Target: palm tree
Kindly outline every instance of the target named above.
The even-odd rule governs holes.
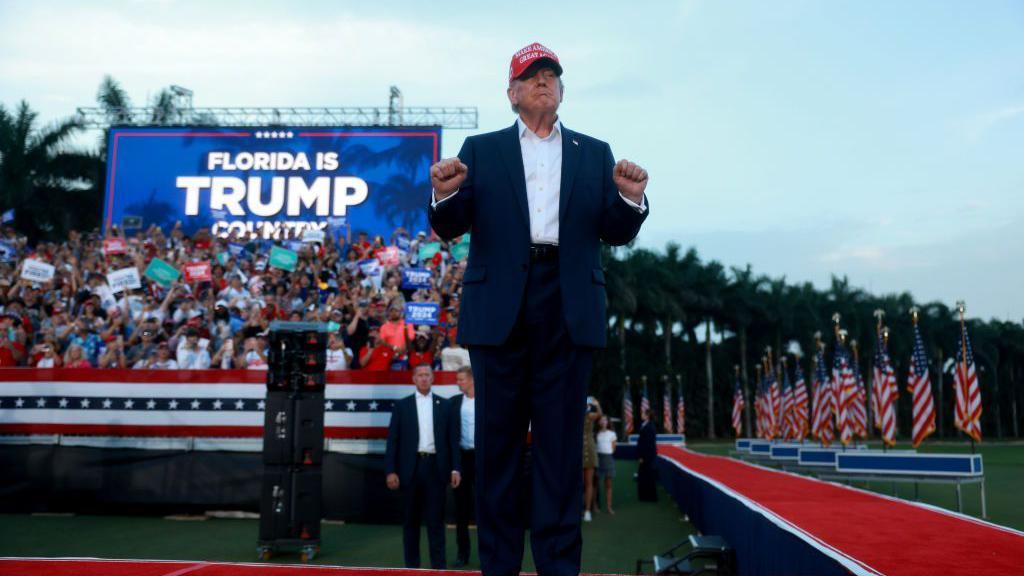
[[[747,264],[745,268],[731,267],[732,279],[723,291],[723,311],[726,324],[736,331],[739,342],[740,366],[744,398],[750,398],[747,362],[747,340],[749,327],[758,319],[763,317],[765,312],[759,298],[758,293],[767,279],[762,276],[755,277],[751,265]],[[745,430],[752,430],[751,402],[745,402]]]
[[[0,204],[4,210],[15,208],[14,226],[33,242],[43,239],[64,239],[70,230],[93,229],[100,222],[100,203],[96,199],[101,166],[97,155],[68,149],[68,141],[84,127],[78,119],[65,119],[44,128],[37,127],[37,113],[31,110],[26,102],[22,101],[12,115],[0,104]]]

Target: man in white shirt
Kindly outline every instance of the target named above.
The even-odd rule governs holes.
[[[406,568],[418,568],[420,564],[420,525],[422,519],[427,525],[431,569],[446,569],[444,524],[443,519],[446,483],[457,489],[461,479],[457,429],[452,417],[449,401],[432,393],[433,373],[430,365],[422,364],[413,369],[415,393],[395,402],[389,427],[385,457],[386,484],[390,490],[401,490],[403,505],[403,549]]]
[[[456,381],[462,393],[451,398],[452,417],[458,428],[459,447],[462,470],[462,476],[459,486],[454,491],[456,510],[457,559],[452,568],[456,569],[464,567],[468,564],[471,550],[471,544],[469,536],[469,525],[474,515],[475,453],[475,390],[472,369],[467,365],[459,368],[456,373]]]

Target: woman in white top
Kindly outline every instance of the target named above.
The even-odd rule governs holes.
[[[617,437],[615,432],[609,428],[609,422],[607,416],[602,416],[598,422],[598,431],[596,435],[596,446],[598,457],[597,475],[599,480],[603,477],[604,481],[606,511],[612,515],[616,514],[612,508],[612,486],[615,475],[615,469],[614,454]]]

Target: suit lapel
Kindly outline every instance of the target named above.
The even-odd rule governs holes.
[[[579,165],[580,149],[579,140],[573,132],[567,129],[562,124],[562,168],[559,199],[559,224],[564,223],[570,197],[573,190],[574,178]]]
[[[518,124],[514,124],[503,132],[499,138],[501,153],[505,164],[514,187],[514,194],[519,205],[521,214],[529,228],[529,218],[522,153],[518,131]]]

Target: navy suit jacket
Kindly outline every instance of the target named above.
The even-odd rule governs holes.
[[[458,341],[466,345],[501,345],[506,341],[519,315],[529,271],[531,239],[524,169],[518,129],[515,124],[510,128],[467,138],[458,156],[469,169],[466,179],[456,195],[427,210],[432,228],[445,240],[472,231],[467,268],[463,278]],[[602,347],[606,344],[606,303],[605,278],[601,263],[601,241],[616,246],[633,241],[650,210],[641,213],[621,199],[611,176],[615,161],[608,144],[562,127],[562,169],[559,204],[559,259],[562,305],[570,337],[577,346]]]
[[[414,394],[397,401],[392,412],[387,439],[385,459],[385,470],[387,474],[398,473],[401,488],[412,486],[418,456],[419,434],[418,417]],[[432,393],[434,440],[440,482],[447,484],[450,480],[452,470],[461,471],[461,454],[458,449],[458,442],[448,400]]]

